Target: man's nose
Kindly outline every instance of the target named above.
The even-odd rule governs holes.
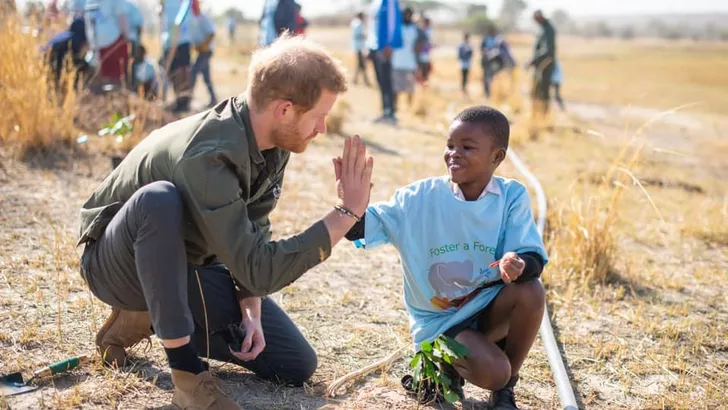
[[[327,129],[325,119],[320,119],[322,120],[317,121],[316,125],[314,129],[314,130],[320,134],[325,134]]]

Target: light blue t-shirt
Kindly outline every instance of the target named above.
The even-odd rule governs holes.
[[[127,14],[126,0],[87,0],[84,11],[86,26],[87,38],[92,49],[102,49],[110,46],[119,38],[122,33],[118,20],[120,16]]]
[[[62,10],[73,15],[79,15],[84,13],[86,1],[84,0],[66,0],[61,7]]]
[[[489,268],[489,264],[499,259],[507,252],[537,252],[547,262],[545,247],[536,227],[527,190],[519,181],[493,176],[491,189],[477,201],[464,201],[454,195],[448,175],[420,180],[397,190],[389,201],[371,204],[367,209],[364,242],[367,249],[391,243],[400,254],[404,278],[404,298],[410,318],[410,333],[416,345],[426,340],[430,341],[457,324],[485,308],[504,285],[499,284],[486,288],[463,304],[463,299],[484,284],[500,280],[499,267]]]
[[[366,41],[366,35],[364,31],[364,25],[362,19],[356,18],[351,22],[352,38],[352,46],[355,51],[360,51],[364,50]]]
[[[156,79],[157,73],[154,62],[149,59],[150,58],[145,57],[142,61],[135,64],[135,79],[141,83],[145,83],[149,81],[155,81]]]
[[[193,44],[197,45],[201,43],[211,34],[215,34],[215,27],[212,21],[206,13],[202,13],[198,16],[193,16],[191,24],[192,34],[193,32],[192,39]],[[210,51],[214,51],[214,39],[210,44]]]
[[[554,85],[561,85],[561,84],[563,80],[563,75],[560,63],[557,60],[554,65],[554,67],[551,82]]]
[[[401,29],[403,46],[393,51],[391,60],[392,68],[396,70],[402,70],[414,72],[418,69],[417,58],[417,54],[415,51],[415,46],[419,33],[419,29],[416,24],[413,23],[409,24],[402,24]]]
[[[473,55],[473,50],[470,44],[463,42],[458,47],[458,57],[459,65],[461,69],[469,69],[471,66],[471,62]]]
[[[141,41],[138,35],[138,31],[143,27],[143,17],[139,8],[138,4],[130,0],[126,0],[127,10],[127,15],[130,32],[129,35],[129,40],[135,42]]]
[[[266,0],[264,6],[263,14],[260,21],[259,32],[259,45],[263,47],[270,45],[277,39],[277,32],[275,26],[275,14],[278,6],[279,0]]]
[[[175,21],[183,6],[189,6],[189,0],[165,0],[163,5],[162,14],[162,18],[161,39],[164,50],[168,50],[171,44],[171,38],[172,34],[171,30],[175,27]],[[191,10],[191,8],[181,22],[179,29],[178,45],[187,44],[191,42],[191,20],[195,17]]]

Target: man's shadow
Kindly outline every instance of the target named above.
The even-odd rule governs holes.
[[[305,387],[292,387],[264,380],[249,372],[227,370],[225,365],[212,366],[212,371],[219,380],[221,389],[230,395],[233,400],[246,410],[261,410],[273,408],[297,410],[303,408],[320,408],[330,404],[323,397],[307,394]],[[145,380],[154,383],[156,387],[162,390],[170,392],[174,389],[169,371],[164,371],[150,364],[136,369],[136,374]],[[174,410],[178,408],[170,404],[166,404],[158,407],[149,407],[150,410]]]

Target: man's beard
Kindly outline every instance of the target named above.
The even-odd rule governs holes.
[[[306,148],[310,140],[317,134],[315,131],[305,139],[300,136],[297,126],[297,121],[292,124],[281,124],[272,131],[272,140],[276,147],[295,153],[302,153]]]

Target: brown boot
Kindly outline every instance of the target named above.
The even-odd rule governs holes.
[[[115,366],[120,367],[125,365],[127,355],[125,349],[133,346],[145,339],[151,343],[150,338],[152,334],[151,323],[151,316],[149,312],[142,312],[125,310],[117,308],[113,308],[110,316],[98,332],[96,338],[96,342],[97,348],[105,363],[111,366]]]
[[[212,375],[209,371],[205,371],[197,375],[187,372],[175,369],[171,369],[172,380],[175,387],[172,404],[183,410],[241,410],[240,406],[221,390],[218,379]]]

